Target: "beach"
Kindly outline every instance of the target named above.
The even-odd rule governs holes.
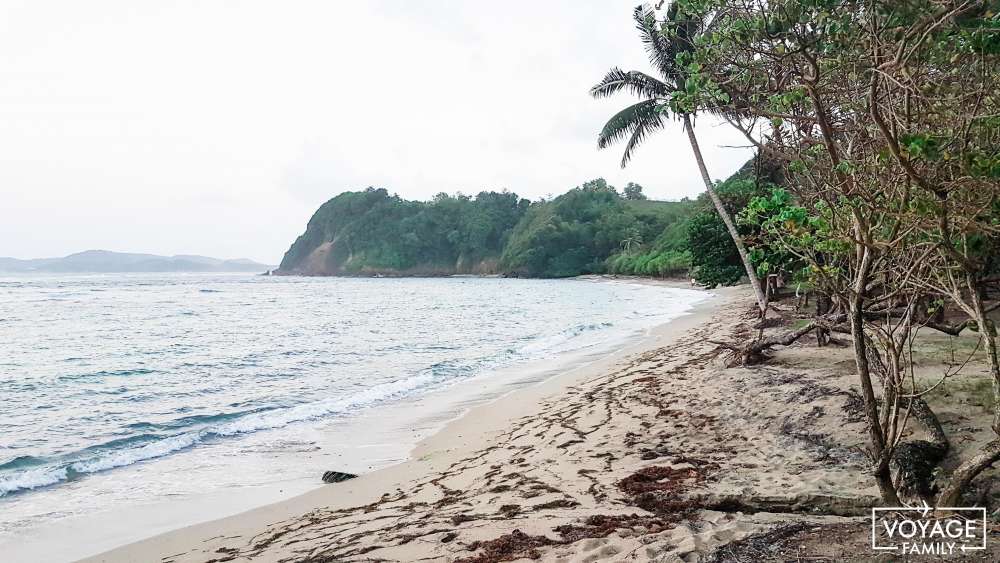
[[[203,274],[140,274],[132,275],[24,276],[6,280],[3,308],[10,313],[11,354],[0,372],[6,413],[0,445],[0,552],[12,561],[72,561],[181,527],[226,517],[322,487],[321,475],[330,469],[363,475],[408,459],[413,446],[471,408],[606,356],[643,339],[651,329],[676,317],[711,293],[628,280],[505,280],[493,278],[385,279],[304,278]]]
[[[5,11],[4,107],[0,276],[0,563],[883,563],[931,561],[1000,563],[1000,0],[808,1],[507,2],[501,7],[479,2],[66,2],[62,6],[22,1]],[[403,88],[377,88],[391,71]]]
[[[870,561],[868,513],[879,501],[863,455],[864,424],[856,393],[849,349],[802,344],[782,351],[765,365],[752,368],[727,367],[712,339],[733,339],[753,328],[753,305],[746,288],[724,289],[685,316],[656,329],[645,341],[604,359],[561,374],[478,407],[419,444],[408,461],[235,516],[180,529],[109,551],[86,561],[453,561],[480,562],[537,559],[548,561],[755,561],[790,553],[829,561]],[[989,424],[988,417],[971,416],[961,393],[936,406],[945,426],[962,426],[967,438],[958,449],[975,448]],[[926,369],[933,370],[933,353],[926,356]]]
[[[200,561],[228,557],[217,550],[228,550],[242,539],[257,545],[252,539],[275,524],[296,521],[318,509],[334,511],[358,509],[362,515],[373,515],[369,508],[375,502],[392,511],[385,499],[404,505],[422,501],[428,509],[467,485],[446,479],[430,483],[473,460],[475,466],[461,471],[471,484],[486,478],[488,489],[506,488],[481,500],[491,508],[475,509],[496,512],[502,506],[524,501],[522,487],[484,476],[497,471],[493,465],[505,466],[504,474],[523,472],[528,462],[526,448],[544,443],[533,456],[556,456],[575,450],[574,432],[559,423],[542,423],[554,433],[549,441],[526,433],[519,426],[540,416],[560,416],[549,409],[564,402],[570,393],[579,401],[578,385],[601,385],[607,375],[620,371],[648,352],[686,341],[693,335],[692,330],[708,323],[745,298],[744,291],[727,289],[692,309],[687,315],[654,329],[646,339],[599,360],[552,377],[533,387],[517,390],[490,403],[475,408],[419,444],[404,463],[310,492],[284,502],[276,503],[229,518],[181,529],[96,556],[91,561],[141,561],[162,559]],[[586,474],[573,470],[561,475],[557,467],[547,467],[529,492],[530,505],[554,501],[561,506],[562,495],[537,487],[549,480],[564,481],[586,490],[592,483]],[[432,555],[433,549],[421,556],[423,541],[408,541],[391,556],[403,561]],[[266,560],[302,558],[301,552],[248,554]],[[495,526],[476,525],[477,537],[503,532],[506,526],[499,520]],[[454,514],[435,510],[441,520],[439,528],[460,528],[451,523]],[[603,471],[608,458],[593,458],[594,472]],[[577,506],[552,509],[571,518]],[[415,532],[402,527],[398,530],[400,539]],[[526,518],[526,514],[508,521],[516,527]],[[615,419],[615,426],[627,426],[623,421]],[[351,533],[356,533],[353,524],[346,526]],[[338,553],[333,560],[350,556]],[[431,495],[424,501],[416,500],[424,495]],[[661,282],[636,280],[657,285]]]

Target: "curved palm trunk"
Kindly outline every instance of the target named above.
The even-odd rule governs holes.
[[[768,304],[766,296],[750,260],[741,236],[739,234],[731,217],[724,207],[722,202],[715,190],[706,166],[694,131],[689,116],[684,114],[683,119],[684,127],[686,131],[707,191],[716,209],[727,228],[740,256],[750,282],[753,288],[762,316],[766,314]]]

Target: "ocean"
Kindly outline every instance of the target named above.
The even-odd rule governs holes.
[[[586,280],[531,280],[483,278],[379,279],[271,277],[243,274],[104,274],[0,277],[0,545],[80,519],[124,514],[138,506],[195,501],[226,493],[228,500],[198,511],[203,521],[315,488],[325,470],[366,472],[403,460],[416,442],[471,406],[635,342],[651,328],[679,316],[709,294],[648,284]],[[163,521],[161,529],[194,523]]]

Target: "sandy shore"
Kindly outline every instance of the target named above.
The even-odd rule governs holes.
[[[89,561],[459,561],[480,563],[530,559],[553,561],[758,561],[792,555],[826,561],[869,561],[866,516],[877,501],[875,488],[865,474],[864,427],[849,349],[800,345],[783,350],[763,367],[725,368],[711,339],[738,339],[752,329],[752,304],[745,289],[724,289],[683,317],[655,330],[650,338],[619,354],[517,391],[470,412],[418,446],[410,461],[232,517],[185,528],[110,551]],[[938,406],[944,424],[967,431],[966,449],[988,434],[989,417],[971,417],[960,391]],[[932,353],[924,365],[930,371],[935,367]]]
[[[585,381],[596,379],[627,366],[632,359],[651,350],[670,345],[692,328],[702,324],[743,296],[743,290],[727,289],[715,292],[717,297],[697,305],[685,316],[654,329],[649,337],[603,359],[552,377],[538,385],[516,391],[491,403],[475,408],[416,446],[409,461],[342,483],[325,487],[282,502],[269,505],[234,516],[181,529],[125,546],[86,560],[99,561],[146,561],[159,559],[185,551],[184,547],[217,536],[251,537],[271,524],[301,515],[320,507],[333,510],[368,504],[381,498],[384,493],[412,486],[419,478],[436,475],[471,454],[493,445],[506,434],[518,419],[539,413],[546,402],[556,401],[573,386]],[[187,560],[201,561],[219,557],[214,551],[225,545],[211,541],[202,549],[188,554]],[[628,282],[691,288],[683,282],[620,278]]]

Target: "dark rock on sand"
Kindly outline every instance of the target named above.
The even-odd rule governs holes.
[[[322,481],[326,483],[336,483],[352,479],[357,477],[357,475],[353,474],[336,471],[326,471],[322,477]]]

